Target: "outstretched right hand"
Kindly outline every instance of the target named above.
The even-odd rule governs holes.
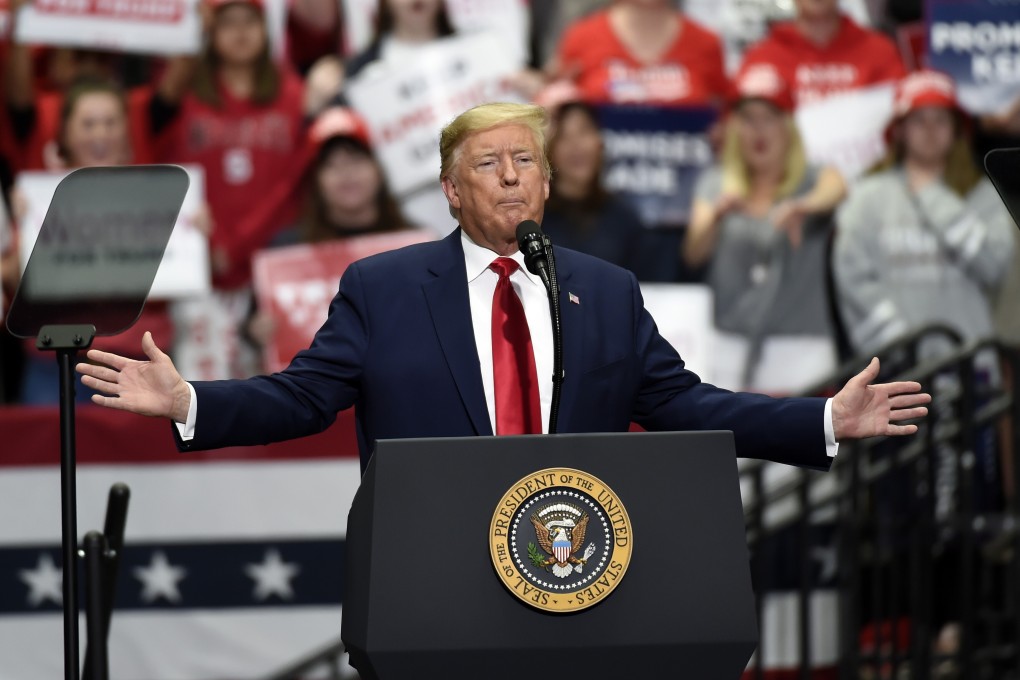
[[[83,376],[82,381],[84,385],[110,396],[99,394],[93,396],[92,401],[99,405],[149,416],[168,417],[179,423],[186,423],[190,402],[190,390],[168,356],[157,347],[150,333],[146,332],[143,337],[142,348],[149,361],[138,361],[95,349],[89,350],[87,357],[92,363],[80,362],[75,369]]]

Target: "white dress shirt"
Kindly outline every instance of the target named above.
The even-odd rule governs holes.
[[[497,256],[493,251],[476,244],[462,230],[461,235],[465,259],[472,324],[481,373],[483,388],[492,431],[496,431],[491,328],[492,299],[499,276],[488,267]],[[552,395],[553,341],[548,297],[541,279],[526,270],[522,253],[516,252],[511,256],[521,267],[509,277],[514,289],[521,299],[530,330],[535,357],[542,417],[542,432],[548,432],[549,416]],[[186,424],[176,423],[182,440],[187,441],[194,437],[197,409],[197,395],[189,382],[191,400]],[[836,455],[838,444],[835,440],[831,414],[832,400],[826,399],[823,421],[827,454],[831,457]]]
[[[492,431],[496,431],[493,363],[491,327],[492,300],[499,277],[489,266],[497,256],[493,251],[476,244],[462,231],[462,242],[465,258],[473,331],[480,365],[483,388]],[[535,359],[538,380],[543,434],[548,432],[552,394],[553,352],[554,347],[548,294],[540,278],[527,271],[522,253],[518,251],[511,256],[520,266],[510,277],[511,283],[522,303],[528,323]]]

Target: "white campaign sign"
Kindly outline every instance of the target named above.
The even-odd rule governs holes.
[[[95,48],[112,51],[153,54],[189,54],[199,52],[201,37],[201,26],[196,8],[198,0],[34,0],[21,10],[17,24],[17,41],[24,43]]]
[[[893,114],[894,85],[886,84],[828,96],[822,100],[799,107],[796,113],[797,124],[804,142],[809,161],[819,165],[831,165],[840,170],[848,181],[854,180],[883,157],[885,150],[884,132]]]
[[[148,297],[153,300],[182,298],[206,293],[210,288],[208,246],[206,237],[196,225],[204,208],[205,195],[203,170],[197,166],[186,166],[190,182],[178,219],[165,251]],[[15,191],[25,200],[26,212],[18,226],[20,263],[23,272],[27,264],[57,186],[67,173],[25,172],[18,176]]]
[[[161,55],[194,54],[200,51],[202,44],[202,27],[197,9],[199,0],[35,0],[20,11],[16,39],[21,43],[93,48],[111,51]],[[286,0],[266,0],[266,20],[274,55],[282,56],[285,46]],[[0,36],[3,32],[5,8],[4,0],[0,0]]]
[[[530,12],[527,0],[445,0],[446,9],[455,30],[459,33],[470,33],[484,31],[498,32],[501,40],[505,41],[508,52],[505,57],[522,64],[526,62],[529,53]],[[344,21],[346,55],[356,54],[368,47],[374,35],[378,0],[339,0]]]
[[[503,57],[521,65],[527,63],[529,56],[530,11],[526,0],[446,0],[446,7],[455,30],[462,34],[483,31],[491,31],[493,35],[498,34],[505,44]]]
[[[338,0],[343,17],[344,45],[346,56],[356,55],[368,47],[374,35],[375,17],[378,5],[378,0]]]
[[[653,318],[660,333],[677,351],[685,362],[687,368],[698,374],[704,382],[715,382],[715,367],[718,362],[715,351],[715,329],[713,321],[713,298],[711,290],[707,285],[693,284],[663,284],[641,283],[640,287],[646,308]]]
[[[438,137],[441,128],[454,117],[472,106],[491,101],[520,101],[520,97],[512,87],[508,79],[521,65],[508,60],[505,51],[492,48],[502,40],[486,32],[440,40],[421,50],[413,63],[401,63],[399,70],[385,66],[354,80],[348,85],[347,94],[353,106],[365,119],[369,127],[375,148],[385,170],[390,187],[398,196],[438,181],[439,160]]]

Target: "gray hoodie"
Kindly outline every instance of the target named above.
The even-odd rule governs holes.
[[[902,169],[892,169],[861,180],[837,214],[837,233],[834,257],[835,278],[840,307],[851,343],[859,353],[869,353],[904,334],[931,324],[944,324],[960,332],[966,341],[994,336],[990,301],[1007,270],[1014,246],[1012,221],[990,182],[983,180],[963,200],[942,182],[937,180],[913,196]]]

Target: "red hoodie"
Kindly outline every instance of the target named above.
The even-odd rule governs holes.
[[[250,259],[254,250],[265,246],[279,227],[293,218],[295,205],[291,202],[288,219],[281,223],[272,223],[263,218],[267,215],[266,199],[282,184],[290,185],[291,175],[298,169],[305,150],[305,134],[303,118],[303,82],[288,69],[282,68],[279,93],[272,102],[262,105],[232,96],[224,87],[220,88],[221,107],[213,107],[189,93],[184,99],[176,121],[160,139],[166,162],[201,164],[205,173],[206,198],[214,221],[210,246],[227,254],[228,270],[214,273],[214,286],[233,290],[250,282]]]
[[[596,103],[652,104],[669,105],[710,105],[724,102],[728,93],[728,82],[724,69],[721,42],[715,34],[685,16],[675,41],[655,63],[638,62],[616,35],[610,23],[608,11],[602,10],[582,19],[568,27],[560,43],[559,58],[563,73],[574,79],[585,100]]]
[[[747,51],[743,67],[755,63],[771,63],[792,86],[795,102],[800,105],[821,99],[829,95],[885,82],[898,80],[907,74],[894,42],[878,32],[862,28],[844,15],[837,33],[827,45],[820,46],[808,40],[791,21],[773,27],[768,37]]]

